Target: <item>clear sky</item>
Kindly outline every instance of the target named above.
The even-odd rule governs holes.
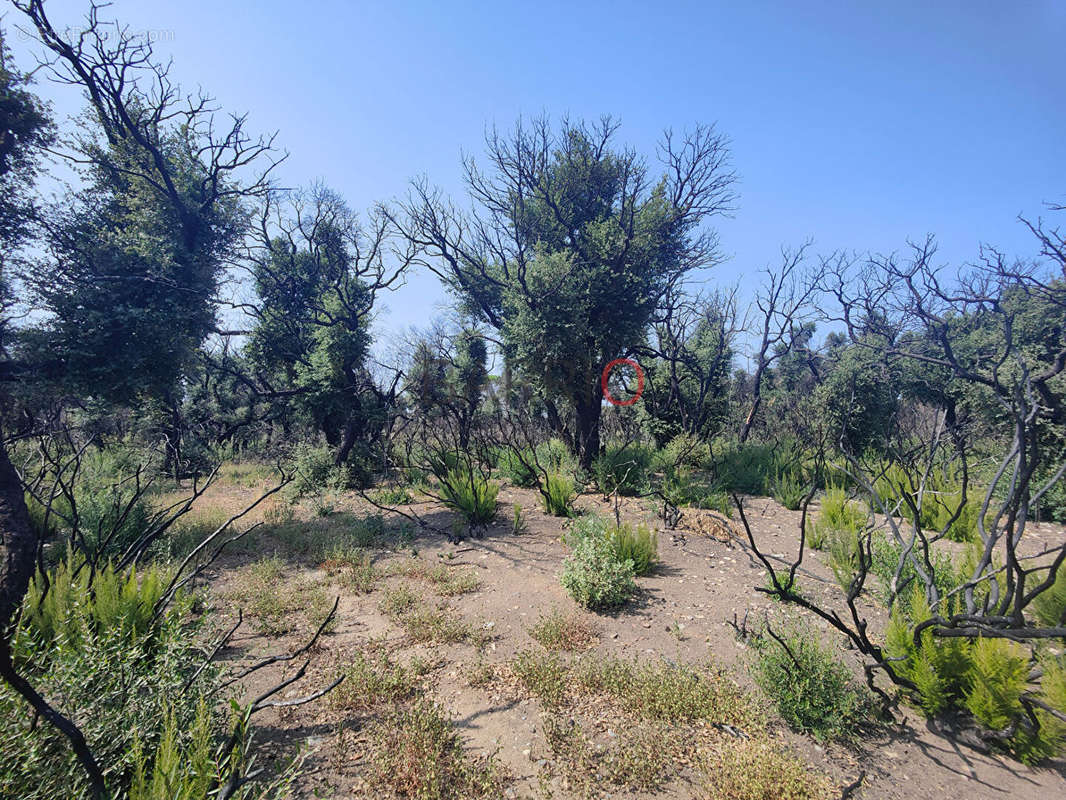
[[[510,125],[519,114],[596,118],[608,112],[621,120],[620,140],[652,156],[661,129],[714,121],[731,140],[740,196],[738,212],[718,225],[728,260],[707,279],[750,286],[757,269],[776,259],[780,247],[813,238],[816,252],[902,249],[907,239],[938,235],[942,260],[952,264],[974,257],[982,241],[1023,256],[1035,252],[1016,215],[1039,215],[1044,201],[1066,202],[1066,0],[924,2],[470,3],[386,0],[374,3],[184,0],[180,2],[117,0],[107,12],[156,38],[158,53],[174,57],[174,76],[188,87],[203,86],[229,110],[249,112],[252,130],[279,130],[279,143],[292,154],[279,175],[286,186],[321,178],[361,209],[402,194],[410,177],[423,173],[452,193],[460,192],[459,152],[479,152],[485,125]],[[446,300],[434,276],[425,272],[388,298],[378,323],[382,333],[425,325]],[[85,2],[51,0],[46,4],[56,26],[79,24]],[[3,22],[19,64],[26,64],[27,45],[14,29],[19,14],[11,9]],[[55,87],[38,85],[62,113],[78,104]]]

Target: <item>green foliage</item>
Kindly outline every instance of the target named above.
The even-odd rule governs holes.
[[[460,513],[471,526],[482,526],[488,524],[496,515],[499,484],[486,478],[476,468],[461,466],[446,473],[441,480],[440,487],[441,500],[448,507]]]
[[[146,647],[159,635],[162,622],[155,617],[155,607],[167,586],[168,576],[160,567],[152,566],[139,576],[134,568],[126,572],[117,572],[109,563],[95,574],[90,585],[90,570],[85,566],[78,570],[71,566],[72,555],[68,553],[67,559],[58,564],[46,582],[39,573],[31,583],[24,601],[23,624],[37,645],[45,654],[53,644],[77,648],[87,635],[113,637],[123,640],[139,640]]]
[[[377,503],[384,506],[403,505],[413,502],[413,498],[405,485],[396,485],[394,486],[384,486],[369,495],[372,500]]]
[[[1060,626],[1066,624],[1066,564],[1062,564],[1058,569],[1054,583],[1035,598],[1032,605],[1034,615],[1040,624],[1049,627]],[[1046,574],[1040,574],[1037,580],[1042,583],[1047,578]]]
[[[914,625],[929,618],[931,613],[922,587],[916,585],[911,591],[907,608],[895,607],[886,634],[885,652],[888,657],[898,660],[892,664],[899,673],[913,681],[918,687],[918,704],[927,715],[934,716],[950,706],[959,706],[972,685],[971,664],[971,642],[962,638],[935,638],[930,628],[924,629],[916,645],[912,633]]]
[[[881,580],[881,596],[886,602],[897,595],[904,594],[909,597],[909,590],[921,582],[910,558],[905,561],[898,583],[893,589],[892,585],[903,554],[903,546],[899,544],[889,534],[873,536],[871,540],[871,556],[870,571]],[[930,560],[932,561],[934,582],[942,598],[959,584],[961,572],[956,569],[950,553],[931,546]],[[916,550],[913,556],[920,560],[924,557]]]
[[[673,469],[685,467],[697,469],[705,467],[711,460],[711,450],[708,444],[695,435],[682,433],[675,436],[660,450],[654,454],[652,464],[657,471],[668,472]]]
[[[854,682],[851,672],[833,651],[819,641],[815,632],[808,627],[793,626],[779,632],[780,642],[765,633],[753,640],[755,644],[753,671],[756,681],[772,700],[784,720],[794,729],[814,735],[819,740],[853,740],[870,720],[872,705],[868,693]]]
[[[748,443],[726,443],[713,460],[718,484],[728,492],[764,496],[771,493],[774,481],[782,470],[791,468],[794,457],[791,447],[787,444],[776,448],[769,445]]]
[[[644,575],[650,571],[658,559],[658,541],[656,532],[643,524],[635,526],[623,522],[620,526],[612,526],[606,533],[613,548],[616,560],[620,562],[632,562],[635,575]]]
[[[557,472],[550,472],[546,478],[544,487],[541,494],[546,512],[554,516],[561,517],[570,516],[573,510],[573,501],[577,498],[573,479],[569,474]]]
[[[349,481],[349,477],[343,468],[336,465],[333,454],[329,448],[301,441],[294,449],[290,459],[290,466],[295,477],[289,488],[293,497],[318,496],[326,492],[335,491],[347,488]]]
[[[636,589],[634,581],[634,563],[630,560],[618,561],[616,552],[609,539],[602,535],[578,536],[573,544],[571,553],[564,562],[561,580],[563,586],[575,601],[593,611],[621,606]]]
[[[1020,697],[1025,689],[1029,672],[1029,654],[1023,647],[1006,639],[981,637],[973,642],[971,654],[972,666],[970,673],[972,685],[965,699],[965,706],[977,720],[990,730],[1003,730],[1022,712]]]
[[[221,727],[206,703],[219,686],[219,670],[211,664],[188,683],[205,658],[197,637],[199,624],[188,616],[190,601],[181,595],[173,606],[154,618],[153,611],[168,577],[156,566],[137,574],[104,568],[95,575],[90,588],[87,569],[76,570],[63,560],[49,576],[47,593],[42,576],[35,577],[24,600],[22,618],[12,638],[12,653],[17,666],[56,707],[79,725],[116,794],[148,799],[201,797],[206,775],[225,777],[243,761],[239,751],[233,759],[215,750]],[[43,800],[89,797],[83,770],[74,757],[66,738],[50,725],[42,725],[25,702],[5,684],[0,686],[0,796]],[[238,736],[239,750],[246,746],[246,733],[241,729]],[[253,796],[250,787],[240,797]]]
[[[538,485],[539,479],[534,453],[530,447],[517,452],[506,446],[502,450],[497,466],[502,476],[513,486],[524,488],[533,488]]]
[[[974,487],[970,487],[965,504],[963,504],[961,485],[947,474],[945,469],[939,468],[931,471],[925,478],[925,485],[921,500],[919,519],[922,529],[930,533],[938,533],[946,529],[946,538],[959,542],[975,542],[979,537],[977,524],[980,505],[974,494]],[[917,489],[921,476],[911,476],[898,464],[892,463],[883,469],[874,482],[874,489],[880,501],[889,511],[898,507],[897,515],[909,521],[915,521],[911,503],[918,505]]]
[[[842,538],[849,544],[858,537],[859,533],[866,525],[868,521],[867,512],[849,500],[846,490],[839,487],[829,487],[821,501],[819,513],[813,523],[808,523],[807,542],[813,549],[822,549],[828,546],[832,540]],[[833,533],[847,534],[847,537],[833,537]]]
[[[654,454],[651,448],[640,443],[630,442],[625,444],[608,444],[603,453],[594,460],[592,468],[597,487],[606,496],[616,492],[624,496],[638,495],[648,490],[649,483],[648,471]]]
[[[772,482],[771,488],[774,499],[783,506],[791,510],[798,510],[807,494],[809,489],[808,483],[804,481],[799,470],[780,468]]]

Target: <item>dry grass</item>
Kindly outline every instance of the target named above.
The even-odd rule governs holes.
[[[332,606],[332,600],[321,585],[307,577],[288,578],[289,567],[277,557],[269,557],[244,567],[236,573],[233,584],[223,596],[241,607],[243,611],[253,617],[262,632],[271,635],[282,635],[296,630],[302,622],[311,629],[322,623]]]
[[[703,754],[701,800],[827,800],[836,796],[832,783],[827,776],[817,774],[808,769],[800,758],[778,744],[765,737],[746,739],[724,737]]]
[[[528,631],[529,635],[546,649],[554,651],[584,651],[595,645],[599,638],[598,626],[586,617],[574,614],[565,614],[554,608],[549,614],[543,615]]]
[[[367,779],[371,789],[379,796],[425,800],[497,800],[502,796],[507,777],[505,771],[493,758],[475,759],[464,751],[455,728],[439,706],[423,701],[418,701],[409,708],[397,711],[370,729],[371,760]]]

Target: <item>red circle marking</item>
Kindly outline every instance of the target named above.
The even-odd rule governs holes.
[[[609,362],[604,369],[601,378],[601,386],[604,397],[607,401],[616,406],[629,406],[635,404],[637,400],[641,397],[644,387],[644,374],[641,368],[637,362],[628,358],[619,358]],[[610,393],[608,387],[608,380],[609,374],[614,367],[622,364],[630,366],[636,371],[638,381],[636,394],[631,398],[623,401],[615,399]]]

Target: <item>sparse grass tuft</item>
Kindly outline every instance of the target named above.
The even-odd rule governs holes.
[[[750,699],[723,672],[662,661],[642,664],[612,657],[582,659],[575,668],[575,680],[590,691],[611,695],[628,710],[644,718],[669,721],[702,719],[731,725],[745,730],[762,727],[764,720]]]
[[[584,796],[597,796],[593,793],[603,782],[629,790],[653,792],[659,789],[677,768],[677,760],[683,749],[682,730],[659,723],[637,723],[614,734],[606,745],[593,742],[578,725],[549,716],[544,719],[544,733],[554,758],[559,761],[570,784],[581,790]]]
[[[338,546],[328,552],[321,565],[328,574],[339,577],[346,587],[363,594],[372,592],[376,586],[380,576],[373,564],[370,555],[364,550],[357,548],[342,546]]]
[[[598,638],[597,628],[593,623],[581,616],[573,614],[567,615],[556,609],[547,615],[543,615],[528,631],[531,637],[548,650],[583,651],[593,646]]]
[[[442,564],[429,570],[426,574],[426,579],[433,585],[436,592],[442,596],[453,596],[472,592],[478,590],[481,581],[473,570],[467,570],[459,571]]]
[[[518,653],[511,665],[514,673],[520,684],[547,706],[557,706],[564,700],[567,690],[567,668],[555,654],[542,653],[534,650],[525,650]]]
[[[243,610],[255,618],[260,629],[265,633],[273,635],[282,635],[297,629],[297,619],[302,618],[311,628],[320,624],[333,605],[322,586],[306,578],[295,578],[286,580],[287,567],[278,557],[270,557],[256,562],[240,570],[235,577],[235,585],[225,593],[228,598],[241,606]]]
[[[709,752],[704,753],[702,760],[702,792],[697,796],[702,800],[828,800],[834,796],[832,783],[827,776],[815,774],[808,770],[800,758],[770,739],[762,736],[748,739],[724,738]]]
[[[368,779],[372,790],[388,796],[418,800],[496,800],[503,796],[506,772],[492,757],[476,760],[463,750],[458,733],[441,708],[428,702],[419,701],[409,708],[398,711],[371,729],[370,738],[372,755]]]
[[[419,691],[415,673],[394,662],[384,654],[369,656],[359,651],[344,671],[345,679],[329,696],[331,705],[336,709],[348,711],[365,712],[387,703],[397,703],[414,697]]]

